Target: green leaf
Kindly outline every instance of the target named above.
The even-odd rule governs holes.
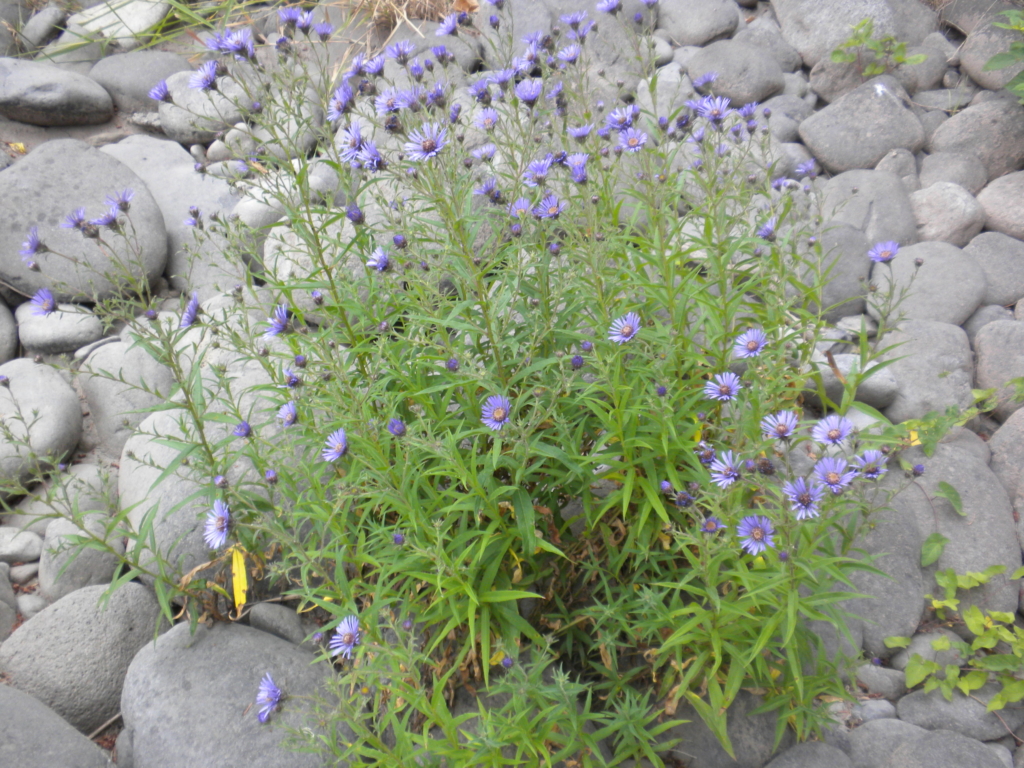
[[[884,645],[888,648],[906,648],[911,642],[911,637],[895,636],[891,636],[884,639]]]
[[[962,616],[969,630],[976,635],[981,635],[985,630],[985,624],[984,617],[981,611],[975,604],[963,611]]]
[[[933,649],[938,651],[945,650],[949,650],[951,646],[949,638],[944,635],[931,641],[931,645]]]
[[[1008,52],[1004,52],[995,55],[988,60],[983,67],[983,71],[989,71],[1003,69],[1013,65],[1022,63],[1019,56]]]
[[[1024,565],[1022,567],[1013,572],[1013,573],[1010,577],[1011,580],[1016,580],[1024,578]]]
[[[1016,672],[1022,667],[1022,660],[1011,654],[992,654],[972,660],[972,665],[982,670],[987,670],[997,672]]]
[[[927,55],[923,54],[918,54],[903,58],[903,63],[909,65],[915,65],[920,64],[927,60]]]
[[[956,513],[961,516],[965,516],[963,509],[961,497],[956,489],[947,482],[941,481],[938,485],[938,489],[935,496],[946,498],[952,505]]]
[[[921,556],[921,566],[926,567],[936,562],[943,553],[945,545],[949,542],[948,538],[937,532],[930,534],[922,545]]]

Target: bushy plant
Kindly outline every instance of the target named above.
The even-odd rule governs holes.
[[[1024,41],[1015,41],[1010,44],[1009,50],[999,53],[992,57],[984,64],[983,71],[989,71],[1003,69],[1024,63]],[[1008,20],[1004,23],[993,22],[994,26],[1024,33],[1024,12],[1016,9],[1012,9],[998,12]],[[1004,87],[1017,95],[1024,103],[1024,71],[1017,73]]]
[[[831,52],[831,61],[837,63],[857,63],[857,67],[865,78],[884,74],[900,65],[915,65],[924,62],[928,56],[924,54],[906,55],[906,42],[899,42],[892,34],[879,38],[874,37],[873,18],[866,17],[851,27],[851,36]]]
[[[531,30],[521,43],[507,34],[514,23],[500,1],[482,31],[464,13],[445,18],[441,32],[484,35],[501,67],[456,88],[461,75],[442,39],[428,54],[400,41],[378,57],[358,54],[325,94],[328,28],[286,8],[278,44],[257,47],[246,31],[215,34],[192,86],[205,92],[234,93],[249,120],[254,155],[236,163],[236,181],[284,215],[268,232],[189,211],[198,242],[212,237],[253,269],[248,283],[201,307],[197,296],[182,296],[179,315],[154,305],[144,285],[100,308],[129,322],[134,340],[173,372],[177,392],[158,406],[172,426],[152,437],[175,454],[155,483],[184,472],[198,489],[175,507],[203,503],[209,560],[182,566],[158,537],[156,509],[124,510],[82,545],[100,547],[115,533],[130,540],[115,586],[140,576],[153,584],[166,611],[196,621],[240,616],[245,603],[275,593],[322,622],[323,661],[339,664],[338,704],[324,707],[314,746],[384,764],[511,765],[523,760],[601,765],[642,757],[661,763],[651,739],[668,729],[681,701],[692,706],[729,750],[725,712],[742,687],[762,693],[765,707],[804,738],[825,720],[815,699],[845,692],[808,620],[831,622],[841,634],[851,572],[871,567],[853,555],[856,536],[896,438],[859,434],[840,412],[807,419],[798,407],[819,332],[822,274],[813,162],[801,168],[802,184],[782,176],[761,109],[709,94],[662,113],[658,78],[645,78],[636,104],[606,105],[592,95],[604,86],[589,57],[594,23],[583,13],[562,17],[563,31]],[[616,0],[603,0],[601,26],[622,25],[639,53],[649,17],[621,18]],[[489,708],[453,714],[453,691],[466,685],[488,689]],[[261,717],[288,703],[271,681],[261,689]],[[125,233],[124,210],[81,231]],[[843,413],[851,406],[854,380],[838,404]],[[874,354],[862,338],[865,371]]]

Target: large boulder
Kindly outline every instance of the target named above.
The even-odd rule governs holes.
[[[993,99],[969,107],[951,117],[940,125],[929,138],[926,149],[929,153],[942,152],[970,153],[978,157],[985,167],[989,179],[993,179],[1020,168],[1024,162],[1024,109],[1014,101],[1003,99]]]
[[[979,192],[977,200],[985,212],[985,225],[987,229],[1003,233],[1019,240],[1024,239],[1024,171],[1018,171],[995,179]]]
[[[108,92],[95,81],[84,75],[62,70],[52,65],[18,59],[4,58],[0,60],[0,113],[12,120],[39,126],[72,126],[101,124],[110,120],[113,114],[113,102]]]
[[[105,753],[85,736],[77,731],[58,714],[35,697],[8,685],[0,685],[0,765],[24,768],[111,768],[112,764]]]
[[[877,170],[853,170],[836,175],[825,184],[822,205],[822,216],[824,220],[847,224],[861,230],[872,244],[884,241],[895,241],[905,246],[917,242],[917,226],[909,195],[899,176],[887,171]]]
[[[975,259],[985,274],[987,287],[983,303],[1006,306],[1012,305],[1024,297],[1024,243],[1017,239],[998,232],[983,232],[975,237],[964,247],[963,252]]]
[[[1011,380],[1024,376],[1024,322],[1016,320],[1001,320],[984,325],[975,337],[977,383],[978,387],[984,389],[994,388],[998,390],[998,404],[992,414],[997,420],[1004,421],[1013,413],[1021,408],[1024,404],[1013,399],[1015,389]]]
[[[688,65],[688,74],[692,80],[712,72],[717,75],[713,87],[715,95],[728,97],[735,106],[764,101],[783,90],[784,83],[782,70],[770,52],[759,46],[734,40],[722,40],[707,45],[692,57]]]

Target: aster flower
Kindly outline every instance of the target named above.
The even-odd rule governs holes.
[[[404,66],[415,50],[414,44],[408,40],[401,40],[389,46],[385,49],[385,57],[394,59],[399,64]]]
[[[462,108],[462,104],[456,103],[451,106],[449,113],[449,120],[450,124],[454,125],[458,123],[461,114]]]
[[[568,134],[580,143],[583,143],[589,135],[593,129],[593,124],[587,124],[582,126],[574,127],[570,126],[567,130]]]
[[[695,89],[702,89],[714,83],[718,77],[718,73],[714,71],[707,71],[693,80],[692,83]]]
[[[740,464],[734,457],[732,451],[724,451],[712,463],[710,469],[712,482],[722,488],[727,488],[740,478]]]
[[[278,16],[281,23],[287,27],[294,27],[298,21],[302,12],[299,7],[291,6],[291,7],[278,8]]]
[[[88,225],[95,227],[105,227],[116,230],[120,229],[120,225],[118,218],[120,211],[117,207],[111,207],[104,213],[93,219],[89,220]]]
[[[395,437],[403,437],[406,433],[406,425],[400,418],[391,418],[386,429]]]
[[[697,109],[698,114],[706,119],[716,125],[720,124],[730,112],[730,99],[726,97],[709,97],[702,98]]]
[[[511,404],[509,400],[503,396],[497,395],[492,395],[486,400],[481,412],[481,422],[490,429],[494,431],[500,431],[509,420],[511,409]]]
[[[776,238],[776,228],[778,221],[778,217],[772,217],[755,232],[756,236],[772,243]]]
[[[483,130],[488,131],[493,130],[497,123],[499,118],[498,112],[494,109],[490,107],[485,107],[478,115],[474,121],[474,125]]]
[[[251,60],[255,58],[255,45],[250,30],[246,28],[242,28],[228,33],[223,39],[223,52],[232,54],[236,60]]]
[[[251,425],[247,421],[243,420],[235,427],[232,433],[235,437],[242,438],[248,438],[252,433]]]
[[[341,655],[344,659],[349,659],[355,647],[360,644],[361,636],[358,617],[354,614],[344,618],[336,628],[334,634],[329,642],[329,647],[332,656]]]
[[[813,158],[797,165],[795,169],[797,176],[802,177],[808,177],[812,179],[816,178],[817,174],[816,166],[816,162]]]
[[[519,100],[529,107],[533,107],[536,102],[541,96],[543,89],[543,81],[540,79],[527,79],[518,83],[515,87],[515,93]]]
[[[521,197],[509,204],[508,211],[510,217],[522,220],[529,216],[532,210],[532,204],[528,199]]]
[[[451,13],[444,18],[435,34],[439,36],[457,35],[459,23],[459,13]]]
[[[449,51],[445,45],[442,44],[437,46],[432,47],[431,51],[439,63],[443,66],[447,65],[449,62],[454,61],[454,55]]]
[[[576,40],[583,42],[589,33],[597,24],[592,20],[588,20],[575,29],[571,29],[567,32],[566,37],[572,40]]]
[[[771,522],[766,516],[752,515],[743,518],[737,528],[737,533],[743,540],[741,544],[742,549],[752,555],[758,555],[765,551],[767,547],[774,547],[773,537],[775,532]]]
[[[269,672],[261,680],[256,698],[256,706],[258,707],[257,716],[260,723],[266,723],[272,712],[276,711],[282,698],[282,692],[274,683]]]
[[[426,99],[426,93],[422,87],[418,86],[414,86],[398,93],[397,98],[400,106],[414,112],[418,112],[422,104]]]
[[[497,185],[497,179],[494,177],[488,177],[479,188],[474,189],[473,195],[486,196],[493,202],[498,204],[502,199],[502,194]]]
[[[705,519],[700,529],[702,533],[710,535],[717,533],[722,530],[727,529],[727,526],[723,523],[721,519],[716,516],[710,516]]]
[[[613,15],[617,14],[621,9],[621,0],[599,0],[596,6],[596,10]]]
[[[331,122],[337,122],[345,114],[350,110],[354,103],[355,95],[350,85],[346,82],[340,85],[334,92],[328,104],[327,119]],[[357,124],[355,120],[353,124]]]
[[[922,477],[926,472],[926,467],[922,464],[915,464],[912,468],[911,473],[914,478]]]
[[[340,428],[327,437],[325,443],[325,447],[322,449],[321,456],[325,461],[331,462],[335,462],[344,456],[347,452],[348,446],[346,434],[344,429]]]
[[[504,68],[493,72],[488,79],[489,83],[497,85],[503,92],[507,90],[509,83],[512,82],[516,74],[516,70],[512,68]]]
[[[680,491],[675,494],[674,505],[680,508],[689,508],[695,501],[694,497],[689,493],[685,491]]]
[[[33,308],[32,315],[43,317],[54,313],[57,309],[56,301],[51,291],[46,288],[40,288],[30,301]]]
[[[713,380],[707,382],[704,388],[704,394],[707,398],[725,402],[733,400],[741,389],[741,383],[739,378],[735,373],[729,372],[725,372],[715,376]]]
[[[714,448],[702,440],[694,450],[701,464],[705,466],[709,466],[714,463],[716,456],[716,452]]]
[[[491,103],[491,94],[489,89],[490,83],[490,78],[483,78],[469,86],[468,90],[470,95],[479,103],[486,105]]]
[[[587,13],[585,10],[561,15],[560,17],[560,21],[573,30],[577,29],[587,18]]]
[[[790,411],[783,411],[778,413],[766,416],[761,422],[761,428],[763,436],[768,439],[778,439],[782,440],[790,438],[797,428],[799,419],[797,413]]]
[[[166,80],[161,80],[154,85],[148,93],[149,98],[159,102],[166,102],[170,103],[172,99],[169,90]]]
[[[340,135],[338,143],[341,148],[341,156],[345,161],[350,162],[356,160],[363,143],[361,131],[361,125],[358,119],[353,119],[348,127],[344,128],[340,131]]]
[[[830,489],[833,494],[840,494],[856,477],[858,473],[854,470],[848,469],[848,465],[845,459],[837,457],[826,457],[818,461],[814,469],[815,477]]]
[[[279,419],[281,419],[285,428],[292,426],[297,422],[298,416],[296,404],[292,400],[282,405],[277,414]]]
[[[553,193],[548,193],[533,210],[533,215],[539,219],[557,219],[568,207],[567,203],[558,199]]]
[[[203,91],[216,90],[217,66],[217,61],[206,61],[190,76],[189,83],[189,87]]]
[[[389,253],[378,246],[372,253],[366,264],[368,268],[373,269],[380,273],[387,271],[390,266],[390,262]]]
[[[22,258],[26,263],[38,254],[47,250],[46,246],[42,243],[38,233],[38,227],[32,227],[27,234],[26,239],[21,245],[20,254]]]
[[[840,445],[850,434],[854,428],[852,422],[840,415],[832,414],[819,421],[812,429],[812,438],[819,443],[833,445]]]
[[[61,225],[62,228],[73,229],[84,231],[87,225],[85,207],[76,209],[71,213],[67,215]]]
[[[270,338],[286,332],[289,326],[289,320],[288,309],[283,305],[277,305],[268,319],[269,328],[263,334],[264,338]]]
[[[366,60],[363,64],[363,69],[366,75],[377,76],[382,73],[385,65],[385,57],[383,54]]]
[[[767,344],[768,340],[766,335],[762,329],[758,328],[752,328],[738,336],[733,345],[734,354],[737,358],[746,359],[753,358],[759,356]]]
[[[382,170],[386,167],[387,164],[379,152],[374,142],[368,140],[364,140],[357,156],[357,161],[361,164],[364,169],[372,172]]]
[[[590,155],[586,153],[573,153],[567,157],[565,163],[570,172],[572,180],[578,184],[585,184],[588,180],[586,164],[589,159]]]
[[[640,316],[635,312],[631,312],[617,319],[611,324],[608,335],[609,340],[613,341],[619,344],[623,344],[633,339],[639,331],[642,323]]]
[[[313,27],[313,11],[305,11],[300,13],[295,25],[296,29],[308,35],[309,30]]]
[[[201,210],[196,206],[191,206],[189,209],[189,216],[183,220],[183,224],[186,226],[202,229],[203,227],[203,220]]]
[[[212,549],[218,549],[224,546],[227,540],[228,529],[230,521],[230,515],[229,506],[219,499],[214,501],[213,508],[208,512],[204,528],[204,539],[208,547]]]
[[[496,145],[488,143],[471,151],[471,153],[475,158],[484,162],[488,162],[492,160],[496,151]]]
[[[265,481],[269,484],[273,485],[278,482],[278,475],[276,471],[272,468],[268,468],[264,474]]]
[[[454,357],[448,359],[445,364],[446,369],[451,372],[457,372],[459,369],[459,361]]]
[[[131,188],[125,188],[125,189],[112,195],[108,195],[104,201],[111,207],[115,207],[122,212],[128,212],[130,208],[130,204],[135,194]]]
[[[625,151],[636,153],[642,150],[649,138],[646,133],[635,128],[628,128],[620,133],[619,142],[618,146]]]
[[[570,363],[573,370],[578,370],[582,368],[585,362],[583,357],[577,354],[570,359]]]
[[[787,497],[791,505],[791,509],[796,513],[797,521],[820,516],[818,506],[824,493],[824,489],[816,483],[809,483],[801,476],[794,481],[785,483],[782,490]]]
[[[346,216],[354,225],[362,225],[365,221],[365,215],[360,208],[355,202],[351,202],[346,207]]]
[[[428,108],[443,108],[447,103],[447,97],[446,93],[447,85],[446,81],[437,81],[426,93],[426,104]]]
[[[190,327],[195,321],[199,312],[199,293],[194,291],[184,310],[179,325],[182,329]]]
[[[558,59],[567,64],[573,64],[577,62],[582,52],[581,48],[578,43],[573,43],[561,49],[557,54]]]
[[[894,241],[884,241],[873,246],[868,252],[868,256],[870,260],[876,263],[882,263],[886,264],[891,262],[897,254],[899,249],[899,244]]]
[[[860,474],[867,479],[876,480],[888,471],[885,466],[887,462],[887,457],[878,450],[868,450],[861,456],[852,458]]]
[[[447,143],[447,128],[435,123],[423,124],[420,129],[412,131],[409,135],[410,141],[405,143],[404,148],[408,156],[415,161],[427,161],[437,156]]]
[[[398,92],[394,88],[389,88],[378,94],[375,99],[375,108],[377,115],[381,116],[400,111],[401,105]]]
[[[524,182],[527,186],[534,187],[545,185],[553,160],[553,156],[549,153],[546,157],[529,163],[522,177]]]
[[[302,385],[302,377],[291,369],[287,368],[284,371],[285,386],[290,389],[294,389]],[[304,356],[297,356],[296,360],[298,365],[298,358],[302,358]],[[304,367],[305,362],[301,363]]]
[[[314,34],[316,34],[322,42],[326,42],[330,38],[334,31],[334,26],[327,22],[324,22],[314,25],[313,30]]]

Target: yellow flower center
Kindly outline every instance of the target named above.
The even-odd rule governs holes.
[[[620,331],[620,335],[625,336],[630,336],[633,332],[633,327],[628,324],[622,326]]]
[[[841,430],[837,429],[831,429],[827,434],[827,436],[830,441],[838,441],[841,437]]]
[[[761,541],[764,537],[764,531],[759,527],[755,527],[749,536],[756,541]]]
[[[492,420],[496,421],[500,421],[504,419],[506,415],[506,412],[504,408],[499,407],[492,410]]]
[[[755,339],[747,342],[746,347],[749,351],[756,351],[758,347],[758,343]]]
[[[351,632],[347,632],[342,635],[341,639],[343,644],[349,645],[353,645],[355,640],[355,635]]]
[[[840,477],[838,473],[834,472],[829,472],[825,475],[827,484],[834,485],[840,483]]]

